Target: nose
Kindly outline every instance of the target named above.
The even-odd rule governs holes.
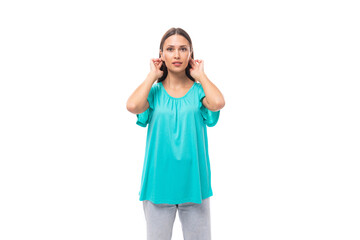
[[[175,57],[179,58],[180,54],[179,55],[179,50],[176,50]]]

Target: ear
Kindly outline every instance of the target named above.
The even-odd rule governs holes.
[[[190,61],[192,59],[191,54],[190,52],[188,56],[188,61]]]

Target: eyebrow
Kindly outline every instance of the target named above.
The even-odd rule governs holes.
[[[189,47],[186,45],[182,45],[179,47]],[[174,45],[169,45],[166,47],[174,47]]]

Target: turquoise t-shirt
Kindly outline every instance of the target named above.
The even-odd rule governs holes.
[[[194,82],[193,85],[183,97],[177,98],[170,96],[166,91],[162,83],[154,83],[147,98],[150,106],[147,110],[137,115],[137,125],[144,127],[148,126],[144,162],[139,196],[141,201],[148,200],[156,204],[166,203],[169,204],[179,204],[187,202],[191,202],[201,204],[203,199],[207,198],[213,195],[211,184],[211,175],[209,155],[208,150],[207,127],[215,126],[219,118],[220,110],[215,112],[211,111],[204,106],[201,101],[206,96],[200,82]]]

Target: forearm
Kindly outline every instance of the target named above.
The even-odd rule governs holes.
[[[202,86],[205,93],[207,102],[209,106],[211,106],[212,109],[220,109],[224,107],[225,103],[224,97],[223,96],[219,89],[212,83],[206,75],[205,73],[204,73],[200,75],[196,80],[200,82]]]
[[[131,95],[127,101],[126,106],[128,110],[129,111],[135,114],[141,113],[145,111],[148,107],[147,97],[148,97],[151,88],[156,79],[155,75],[149,72],[146,78],[135,90]]]

